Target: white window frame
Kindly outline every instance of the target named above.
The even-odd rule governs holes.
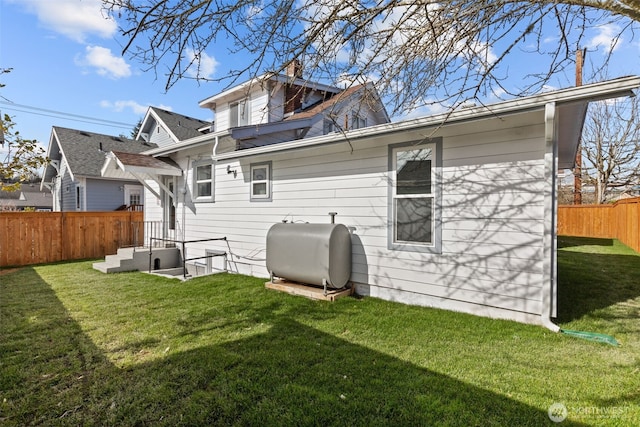
[[[250,107],[249,98],[245,98],[240,100],[229,103],[229,126],[230,128],[246,126],[250,124]],[[236,110],[235,118],[233,113],[234,109]],[[245,114],[240,114],[243,112]]]
[[[214,162],[208,159],[193,163],[192,172],[193,176],[192,193],[192,197],[194,202],[215,202],[215,171]],[[211,167],[211,175],[210,179],[198,179],[198,168]],[[207,195],[200,195],[198,191],[199,187],[199,184],[203,184],[210,183],[211,187],[211,194]]]
[[[352,116],[351,129],[359,129],[363,128],[367,126],[367,121],[366,117],[363,116],[356,112],[352,112]]]
[[[254,163],[250,165],[250,201],[272,201],[272,161],[267,161],[269,162]],[[265,179],[261,180],[254,180],[254,169],[260,169],[265,167],[266,171],[266,175]],[[255,194],[254,190],[255,184],[265,184],[266,190],[265,194]]]
[[[144,186],[126,184],[124,187],[124,205],[130,206],[131,197],[132,193],[135,194],[140,193],[140,201],[139,205],[144,206]]]
[[[442,142],[441,137],[423,142],[417,141],[391,145],[389,147],[389,192],[388,215],[388,249],[421,252],[441,253],[441,236],[442,232],[441,219],[441,182],[440,178],[442,163]],[[430,158],[431,162],[430,193],[420,194],[397,194],[397,164],[398,152],[431,149],[431,154]],[[430,241],[426,242],[398,239],[397,209],[398,200],[405,199],[431,199],[431,222],[424,225],[430,227]]]
[[[323,133],[324,135],[337,132],[336,127],[334,119],[330,118],[325,118],[323,121]]]

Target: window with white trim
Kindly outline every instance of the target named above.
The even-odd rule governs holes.
[[[425,144],[406,144],[390,147],[390,174],[391,178],[390,193],[390,248],[419,251],[440,251],[440,226],[437,193],[436,171],[439,160],[437,156],[440,144],[434,143]]]
[[[327,134],[332,133],[336,131],[335,127],[334,120],[329,118],[325,118],[323,122],[323,134]]]
[[[193,198],[195,202],[210,202],[214,200],[214,170],[212,160],[205,160],[207,161],[195,162],[193,168]]]
[[[250,167],[251,180],[250,197],[250,201],[271,201],[271,162],[252,164]]]
[[[243,100],[231,103],[229,109],[230,107],[230,122],[229,126],[230,128],[242,126],[245,126],[249,124],[249,104],[248,99],[243,99]]]
[[[366,118],[355,112],[353,112],[352,115],[352,120],[351,129],[358,129],[363,128],[367,126],[366,122],[367,124]]]

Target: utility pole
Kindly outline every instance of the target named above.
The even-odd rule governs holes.
[[[578,143],[575,162],[574,175],[574,205],[582,205],[582,161],[581,140],[580,136]],[[576,52],[576,86],[582,86],[582,73],[584,58],[586,55],[586,48],[582,50],[578,49]]]

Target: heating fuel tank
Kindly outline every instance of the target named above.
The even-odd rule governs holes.
[[[341,224],[285,223],[279,223],[272,226],[267,233],[266,246],[266,267],[271,275],[297,282],[321,286],[326,282],[326,287],[337,289],[344,287],[348,282],[351,275],[351,235],[347,227]]]

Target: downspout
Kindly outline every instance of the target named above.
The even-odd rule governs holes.
[[[541,299],[541,324],[553,332],[560,332],[559,326],[553,323],[551,319],[557,284],[557,266],[556,262],[557,236],[556,222],[557,218],[557,195],[556,182],[557,160],[556,103],[550,102],[545,105],[544,119],[545,123],[545,144],[544,167],[545,172],[544,219],[543,251],[544,255],[543,264],[543,283]]]
[[[216,135],[215,137],[215,141],[212,154],[214,156],[218,155],[217,154],[217,150],[219,142],[219,136]]]

